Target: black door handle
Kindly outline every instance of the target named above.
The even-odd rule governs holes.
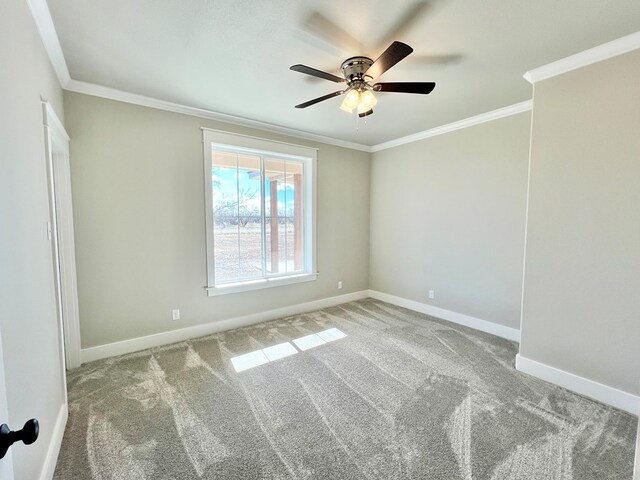
[[[15,431],[11,431],[7,424],[2,424],[0,427],[0,459],[4,457],[9,448],[16,442],[21,441],[26,445],[29,445],[33,443],[37,440],[39,432],[39,422],[35,419],[30,419],[25,424],[21,430]]]

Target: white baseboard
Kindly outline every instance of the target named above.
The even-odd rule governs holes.
[[[40,480],[52,480],[53,478],[63,438],[68,417],[68,406],[66,403],[61,406],[52,434],[51,439],[40,476]]]
[[[142,350],[149,348],[178,342],[236,328],[248,326],[267,321],[337,305],[366,298],[370,293],[366,290],[308,302],[257,313],[184,328],[92,347],[80,350],[83,363]]]
[[[448,321],[462,325],[507,339],[518,342],[520,341],[520,330],[514,328],[501,325],[474,317],[444,309],[423,303],[388,294],[373,290],[369,290],[369,296],[373,298]]]
[[[562,387],[577,393],[625,411],[637,416],[640,411],[640,397],[599,383],[536,361],[522,356],[519,353],[516,357],[516,369],[520,371]]]

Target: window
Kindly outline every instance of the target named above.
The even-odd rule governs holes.
[[[316,280],[315,263],[315,173],[316,149],[211,130],[203,129],[205,179],[208,294],[216,295],[307,281]]]

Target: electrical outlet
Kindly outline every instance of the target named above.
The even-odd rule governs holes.
[[[429,299],[434,299],[435,297],[435,291],[433,290],[429,290],[428,293]]]
[[[173,309],[172,312],[172,319],[175,320],[179,320],[180,318],[180,310],[178,309]]]
[[[342,289],[343,288],[343,284],[342,281],[338,281],[337,283],[337,287],[338,289]]]

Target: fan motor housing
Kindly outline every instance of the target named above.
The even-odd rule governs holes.
[[[345,78],[350,86],[354,82],[359,83],[366,82],[365,75],[366,72],[371,66],[374,63],[372,59],[362,56],[355,56],[344,61],[341,66],[341,69]]]

